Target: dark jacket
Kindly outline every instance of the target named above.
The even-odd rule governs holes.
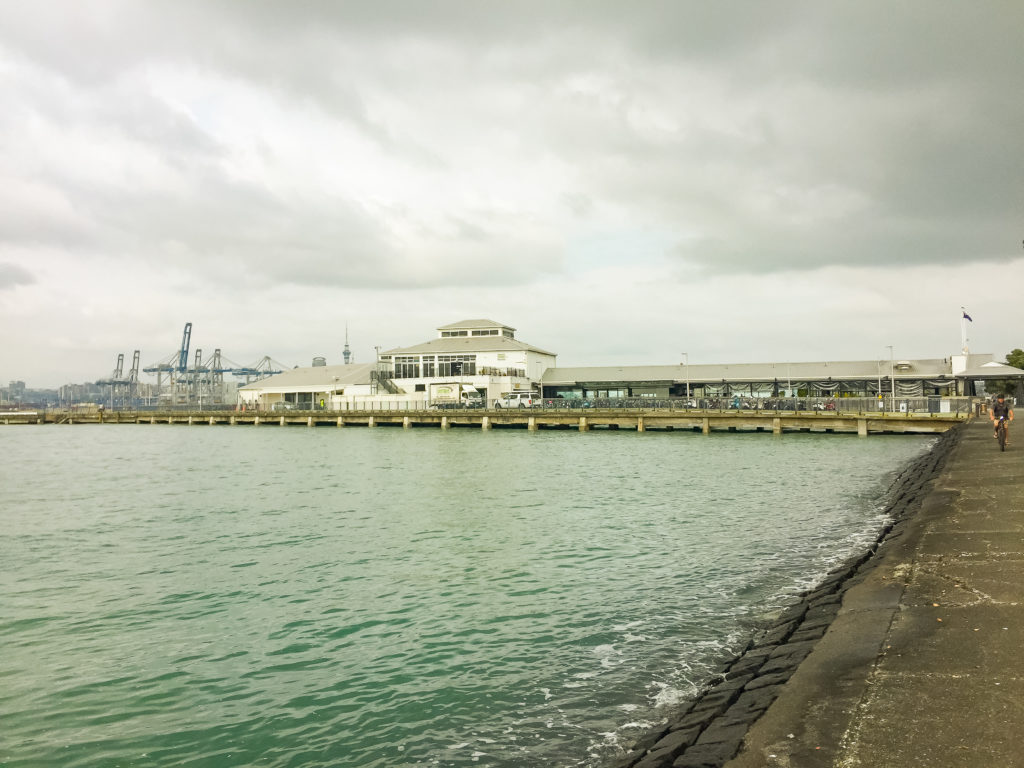
[[[991,408],[993,418],[997,419],[1001,416],[1007,418],[1012,410],[1012,408],[1008,401],[1001,402],[997,401],[993,401]]]

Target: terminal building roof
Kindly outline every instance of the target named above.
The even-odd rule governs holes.
[[[486,319],[480,319],[478,320],[465,320],[439,327],[437,331],[456,330],[483,329],[502,329],[514,332],[516,329],[501,323]]]
[[[471,319],[440,326],[438,330],[438,338],[414,346],[391,349],[381,354],[388,356],[404,355],[459,354],[487,352],[527,351],[554,357],[555,354],[514,339],[515,328],[487,319]]]
[[[517,340],[503,336],[484,336],[474,337],[451,337],[434,339],[427,342],[409,347],[392,349],[382,353],[382,355],[390,355],[455,354],[520,350],[524,350],[546,355],[554,356],[554,354]]]

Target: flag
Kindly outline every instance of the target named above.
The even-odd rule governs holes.
[[[963,311],[963,318],[973,323],[973,319],[965,312],[967,311]]]

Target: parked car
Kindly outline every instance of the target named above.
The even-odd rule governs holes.
[[[494,408],[531,408],[540,405],[540,395],[536,392],[510,392],[495,400]]]

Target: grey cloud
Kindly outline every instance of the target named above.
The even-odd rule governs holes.
[[[582,112],[567,113],[560,139],[571,154],[571,135],[578,135],[590,162],[579,166],[588,192],[607,203],[630,209],[684,233],[678,253],[704,268],[761,271],[837,263],[886,266],[930,262],[943,263],[1013,256],[1021,207],[1024,146],[1017,126],[1024,124],[1021,103],[978,88],[979,83],[935,82],[926,78],[919,84],[926,97],[896,85],[875,91],[827,90],[814,83],[777,83],[769,93],[777,103],[759,103],[766,94],[753,90],[734,90],[736,113],[753,115],[729,134],[697,115],[690,124],[686,107],[675,110],[683,129],[661,142],[643,141],[624,118],[628,103],[606,114],[590,110],[590,131],[583,133]],[[789,204],[778,190],[799,190],[806,211]],[[773,197],[777,202],[764,210],[752,204]],[[830,205],[825,191],[845,205]]]
[[[115,94],[122,74],[157,63],[249,83],[287,104],[307,105],[346,122],[411,167],[454,168],[463,160],[433,146],[410,125],[395,126],[372,112],[371,97],[383,92],[432,124],[449,124],[485,138],[504,128],[542,161],[557,162],[574,181],[560,196],[577,215],[612,209],[672,235],[680,262],[703,270],[772,271],[840,264],[880,265],[957,262],[1015,255],[1021,206],[1024,108],[1015,96],[1024,77],[1016,34],[1024,25],[1024,6],[993,2],[965,5],[871,2],[843,6],[786,2],[691,4],[655,1],[634,9],[610,2],[398,2],[106,2],[106,14],[56,13],[54,4],[0,11],[5,46],[94,93]],[[461,210],[451,218],[453,236],[419,232],[419,243],[405,243],[390,230],[395,211],[375,213],[343,198],[314,204],[224,179],[216,164],[224,150],[185,119],[136,94],[95,118],[158,149],[192,190],[182,198],[158,190],[125,200],[119,188],[78,190],[94,221],[109,222],[117,235],[78,232],[71,221],[63,238],[106,237],[92,245],[141,252],[154,240],[190,264],[212,259],[238,269],[304,282],[330,281],[368,286],[438,284],[446,280],[521,279],[505,263],[507,254],[530,252],[533,264],[557,268],[561,221],[547,219],[547,238],[509,239],[512,224],[491,211]],[[664,111],[677,125],[656,135],[645,135],[633,118],[646,108]],[[610,94],[571,93],[565,84],[588,75],[607,81]],[[483,256],[489,265],[483,277],[469,277]],[[502,153],[501,145],[484,143],[484,151]],[[507,101],[487,97],[508,91]]]
[[[18,286],[35,284],[36,280],[35,276],[25,269],[16,264],[0,262],[0,290],[5,290],[12,289]]]
[[[405,247],[390,232],[390,220],[401,216],[400,212],[373,212],[339,198],[316,201],[283,198],[265,189],[212,176],[195,182],[186,196],[163,192],[125,200],[120,191],[96,190],[89,196],[92,216],[106,222],[102,241],[95,244],[96,251],[125,258],[154,260],[187,272],[199,280],[214,278],[270,284],[290,284],[364,289],[377,288],[415,288],[500,282],[511,284],[532,280],[552,255],[531,243],[527,249],[522,238],[504,236],[478,223],[452,221],[447,235],[420,232],[414,248]]]

